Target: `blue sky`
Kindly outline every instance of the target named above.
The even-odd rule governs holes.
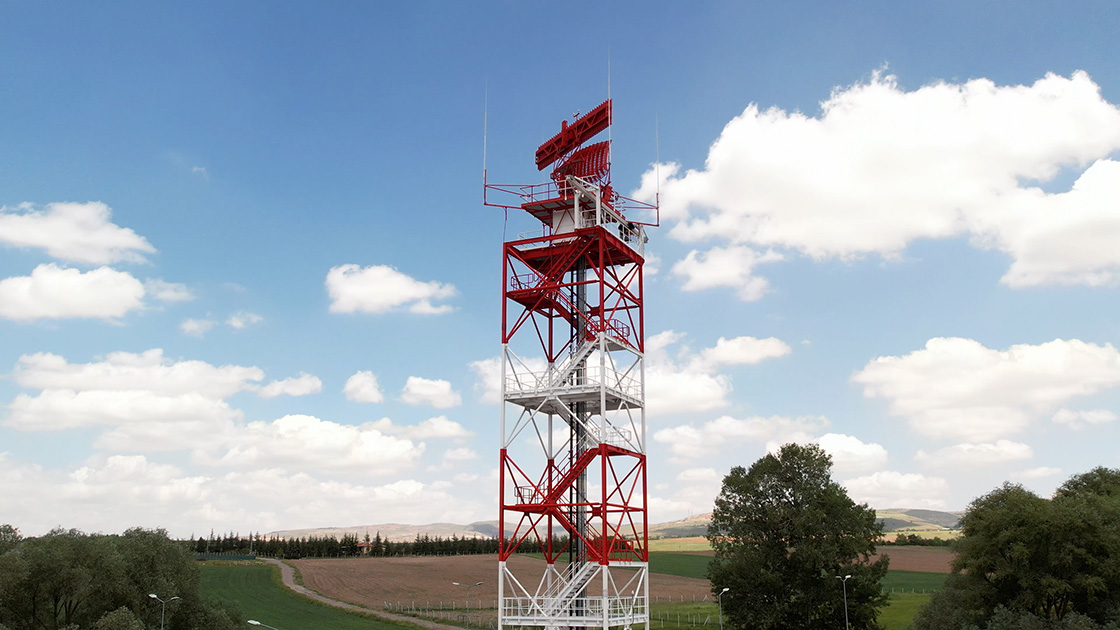
[[[1113,41],[1120,18],[1110,2],[768,3],[192,3],[188,5],[0,2],[0,509],[0,519],[35,535],[57,525],[99,531],[158,525],[176,534],[389,523],[496,519],[497,408],[492,367],[499,351],[501,240],[534,227],[532,218],[482,206],[483,115],[488,118],[487,165],[491,182],[537,183],[532,153],[572,112],[615,100],[613,181],[617,189],[645,199],[660,190],[663,225],[650,235],[647,298],[651,520],[659,522],[708,511],[722,475],[786,441],[818,442],[835,456],[834,476],[871,506],[957,509],[1008,479],[1047,494],[1066,477],[1097,465],[1118,466],[1120,218],[1120,60]]]

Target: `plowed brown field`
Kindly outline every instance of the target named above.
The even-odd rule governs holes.
[[[939,573],[949,573],[950,565],[955,555],[948,547],[941,547],[898,546],[900,547],[879,547],[879,552],[890,557],[889,569],[894,570]]]
[[[304,585],[329,597],[379,610],[388,603],[429,608],[442,607],[447,610],[454,601],[457,609],[463,607],[469,596],[471,608],[491,608],[497,598],[497,555],[465,556],[335,559],[305,559],[292,562],[300,571]],[[890,569],[895,570],[947,573],[953,554],[948,548],[921,547],[887,547],[880,550],[891,557]],[[653,601],[671,599],[700,600],[711,591],[707,580],[650,573],[650,594]],[[509,562],[513,572],[531,588],[538,582],[545,566],[542,560],[515,555]],[[467,589],[455,586],[452,582],[472,585],[482,581],[482,586]]]
[[[300,571],[304,585],[329,597],[371,608],[381,608],[387,603],[422,606],[426,608],[438,607],[441,601],[446,610],[454,600],[456,607],[463,607],[469,595],[471,608],[492,608],[497,598],[497,555],[474,555],[468,556],[338,559],[305,559],[292,562]],[[650,574],[650,596],[657,599],[703,599],[710,589],[707,580],[657,574]],[[509,560],[510,569],[531,588],[539,581],[544,569],[544,561],[524,556],[515,556]],[[483,581],[481,586],[468,589],[456,586],[452,582],[472,585]]]

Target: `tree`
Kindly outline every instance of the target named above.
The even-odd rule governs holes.
[[[231,630],[240,626],[239,613],[228,605],[204,600],[199,593],[200,570],[186,547],[169,539],[163,530],[130,529],[122,535],[88,535],[78,531],[57,529],[42,537],[22,539],[0,556],[0,627],[5,625],[12,630],[59,630],[72,627],[86,629],[98,624],[102,627],[128,628],[132,618],[141,622],[141,627],[158,627],[161,610],[147,594],[158,593],[164,597],[176,596],[181,599],[167,609],[167,629],[172,630]]]
[[[0,555],[11,549],[16,547],[22,539],[18,529],[9,524],[0,524]]]
[[[707,535],[716,555],[709,567],[713,595],[729,589],[722,599],[723,609],[733,627],[767,630],[808,630],[841,628],[845,614],[844,587],[847,591],[847,611],[852,627],[876,629],[878,612],[888,601],[879,584],[889,567],[886,556],[873,561],[876,542],[882,535],[882,526],[868,505],[856,505],[830,475],[831,457],[816,445],[785,444],[777,453],[767,454],[746,470],[737,466],[724,478]],[[850,576],[846,583],[836,577]]]
[[[957,555],[948,582],[915,619],[915,630],[940,630],[953,627],[947,620],[968,619],[978,628],[1032,627],[1047,628],[1084,627],[1088,623],[1104,625],[1120,622],[1120,533],[1120,470],[1100,468],[1070,478],[1056,491],[1052,500],[1043,499],[1021,486],[1008,483],[973,501],[961,521],[962,536],[956,544]]]
[[[131,610],[124,606],[105,614],[92,626],[92,630],[144,630],[144,625]]]

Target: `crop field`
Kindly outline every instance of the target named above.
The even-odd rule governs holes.
[[[240,607],[246,619],[253,619],[281,628],[330,628],[338,630],[403,630],[403,626],[333,608],[310,601],[291,592],[280,583],[278,570],[271,566],[260,564],[230,564],[202,563],[201,568],[201,590],[203,595],[234,602]]]
[[[388,604],[403,607],[413,606],[436,610],[494,608],[497,596],[497,555],[473,555],[466,556],[336,559],[305,559],[291,562],[300,572],[304,585],[327,596],[378,610]],[[650,578],[650,595],[654,600],[701,601],[709,594],[708,581],[687,576],[653,573]],[[515,556],[509,560],[512,568],[524,581],[536,584],[544,570],[544,562],[533,557]],[[480,586],[467,589],[457,586],[453,582],[470,585],[482,582]]]
[[[911,571],[889,570],[882,583],[883,589],[890,593],[930,593],[940,590],[947,574]]]
[[[708,541],[705,537],[699,536],[697,537],[654,539],[649,540],[649,548],[651,552],[711,552],[711,548]]]
[[[376,610],[389,609],[459,625],[469,618],[474,625],[493,627],[496,616],[497,557],[493,555],[385,558],[311,559],[293,561],[305,586],[329,597]],[[282,627],[325,627],[361,630],[399,630],[392,623],[326,607],[291,593],[281,585],[273,567],[255,564],[237,565],[203,564],[203,592],[239,603],[247,616],[269,624],[268,618],[284,620]],[[711,553],[657,551],[650,554],[651,629],[709,630],[718,627],[718,613],[705,576]],[[881,618],[887,630],[904,630],[917,610],[942,584],[953,554],[946,548],[899,547],[883,549],[891,555],[891,569],[884,581],[884,589],[891,593],[891,602]],[[526,581],[534,584],[545,567],[541,559],[517,555],[509,561],[519,576]]]

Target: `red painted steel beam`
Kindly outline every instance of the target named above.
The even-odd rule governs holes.
[[[604,130],[610,125],[612,103],[609,99],[577,119],[570,126],[566,120],[562,122],[561,131],[538,148],[536,152],[536,163],[538,170],[542,170],[555,162],[587,140]]]

